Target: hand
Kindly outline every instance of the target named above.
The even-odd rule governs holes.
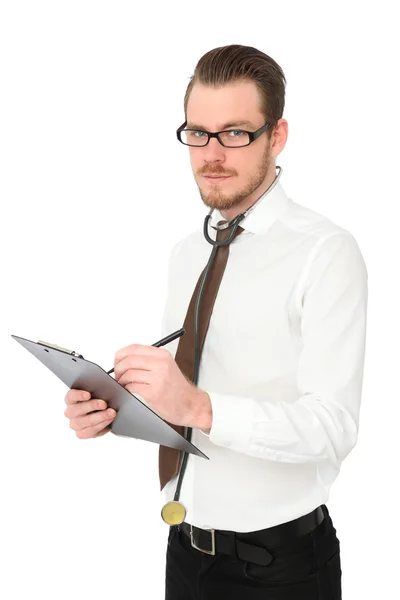
[[[189,426],[194,419],[199,404],[197,400],[200,392],[183,374],[169,352],[166,348],[134,344],[120,350],[115,354],[114,367],[114,375],[119,384],[133,394],[138,394],[143,397],[148,405],[162,418],[173,424]]]
[[[96,399],[90,399],[90,393],[80,390],[71,389],[65,396],[65,400],[67,407],[63,414],[70,420],[70,427],[75,431],[78,438],[83,439],[99,437],[111,430],[110,424],[114,420],[116,413],[112,408],[106,411],[107,405],[104,400]],[[84,395],[87,394],[87,399]]]

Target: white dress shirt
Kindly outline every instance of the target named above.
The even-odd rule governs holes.
[[[289,199],[279,182],[240,224],[245,229],[230,245],[229,257],[214,306],[202,353],[197,386],[209,394],[212,406],[212,426],[209,435],[194,427],[191,441],[208,456],[209,460],[189,455],[179,499],[187,509],[185,521],[199,527],[247,532],[267,528],[304,515],[328,500],[330,488],[339,473],[341,463],[357,442],[365,353],[368,277],[365,263],[356,240],[349,232],[322,215]],[[203,237],[203,225],[172,247],[169,264],[168,287],[162,330],[164,337],[182,327],[195,286],[213,248]],[[174,498],[178,474],[161,490],[161,506]],[[174,358],[180,339],[166,346]],[[214,226],[223,216],[215,209],[211,222]],[[216,239],[216,230],[209,228],[210,238]]]

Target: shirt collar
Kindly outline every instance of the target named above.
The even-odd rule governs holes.
[[[285,212],[288,206],[291,201],[286,194],[279,180],[271,191],[267,192],[257,206],[239,224],[244,230],[254,234],[263,234],[267,232],[278,217]],[[209,223],[215,226],[220,220],[225,220],[218,209],[214,209],[213,215]],[[216,234],[216,230],[212,230]]]

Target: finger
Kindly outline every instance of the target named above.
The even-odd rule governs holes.
[[[99,399],[95,399],[88,401],[75,403],[71,405],[68,405],[63,414],[68,418],[74,418],[88,413],[97,410],[103,410],[107,407],[107,403],[103,400]]]
[[[99,433],[101,433],[103,429],[107,428],[111,423],[114,419],[114,417],[92,427],[76,431],[76,436],[81,439],[86,439],[95,437],[99,437]],[[108,429],[101,434],[103,435],[108,431]]]
[[[115,377],[119,382],[119,379],[123,374],[131,369],[137,370],[141,370],[150,372],[156,368],[157,363],[154,362],[154,357],[147,356],[143,355],[129,355],[117,363],[114,368],[114,373]]]
[[[90,415],[81,416],[71,419],[70,423],[70,427],[76,431],[95,426],[100,423],[108,420],[115,417],[116,413],[114,409],[109,409],[106,411],[104,410],[89,414]]]
[[[160,347],[136,344],[132,344],[116,352],[114,360],[114,365],[118,364],[122,360],[129,356],[133,355],[136,356],[140,355],[145,356],[159,356],[168,351],[164,348]]]
[[[69,405],[72,404],[82,401],[90,399],[91,395],[89,392],[82,390],[78,390],[72,389],[66,394],[65,399],[65,403]]]
[[[149,386],[146,384],[133,383],[129,383],[124,386],[130,393],[134,395],[136,394],[141,396],[145,399],[149,400]]]
[[[107,433],[107,432],[111,431],[111,425],[112,424],[108,425],[103,429],[94,435],[95,438],[100,437]]]
[[[129,383],[139,383],[151,385],[151,371],[144,370],[140,369],[130,369],[121,375],[118,379],[118,383],[123,386]]]
[[[112,418],[97,424],[92,427],[87,427],[84,429],[80,429],[75,432],[77,437],[81,439],[85,439],[93,437],[97,437],[103,430],[109,427],[111,428],[110,426],[115,417]],[[104,433],[108,433],[105,430]]]

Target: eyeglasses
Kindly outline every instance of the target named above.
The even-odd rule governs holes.
[[[234,148],[247,146],[257,139],[260,135],[270,127],[271,123],[269,122],[254,132],[247,131],[239,129],[234,129],[216,132],[210,132],[192,129],[185,129],[187,121],[185,121],[176,131],[178,140],[185,145],[199,147],[205,147],[209,142],[210,138],[214,137],[217,138],[220,144],[225,147]]]

